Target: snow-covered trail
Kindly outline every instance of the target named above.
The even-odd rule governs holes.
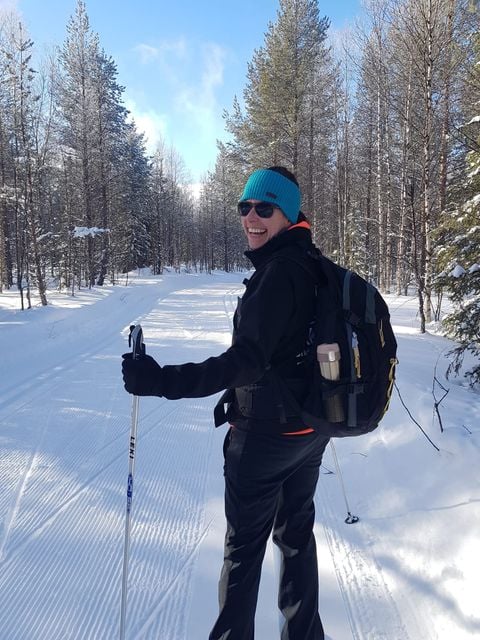
[[[19,334],[16,323],[26,315],[16,314],[14,320],[1,316],[6,370],[12,370],[12,376],[3,376],[0,412],[1,435],[0,562],[0,637],[4,640],[44,638],[111,638],[117,635],[126,482],[127,440],[131,399],[123,390],[119,367],[119,354],[127,349],[125,323],[142,318],[150,348],[155,342],[155,331],[168,340],[168,351],[184,360],[194,345],[197,359],[220,349],[215,342],[230,330],[224,281],[217,296],[214,287],[204,308],[209,324],[196,317],[203,292],[197,288],[177,293],[175,279],[165,282],[138,282],[123,290],[118,288],[100,302],[69,313],[50,308],[39,323],[26,313],[28,348],[6,350],[10,329],[14,346]],[[184,638],[190,577],[197,547],[210,527],[204,520],[204,488],[214,432],[211,427],[211,400],[172,403],[157,399],[142,399],[132,536],[128,638]],[[190,285],[198,285],[198,278],[192,275]],[[188,285],[189,278],[182,277],[182,286]]]
[[[129,286],[90,292],[77,309],[59,305],[20,314],[0,309],[0,345],[3,369],[0,388],[0,639],[4,640],[103,640],[117,637],[118,631],[131,397],[124,392],[119,367],[130,321],[142,322],[148,351],[163,363],[198,361],[221,352],[230,342],[231,322],[237,296],[242,291],[240,275],[171,275],[161,278],[135,278]],[[475,526],[479,516],[478,433],[450,429],[442,455],[435,455],[395,401],[383,427],[365,438],[339,441],[336,446],[353,512],[362,516],[358,525],[344,525],[346,510],[329,449],[326,454],[317,497],[317,536],[321,589],[321,613],[328,636],[335,640],[461,640],[480,635],[473,597],[459,580],[475,580],[467,554],[479,551]],[[216,613],[216,586],[221,565],[224,529],[223,512],[222,442],[226,430],[212,428],[213,398],[173,401],[155,398],[141,398],[134,491],[127,631],[128,640],[205,640]],[[414,300],[392,301],[400,343],[399,360],[410,363],[398,379],[417,416],[431,413],[430,393],[431,371],[447,344],[441,338],[417,336]],[[279,636],[275,599],[276,564],[271,546],[265,561],[257,617],[257,639],[274,640]],[[460,410],[464,424],[473,428],[480,415],[470,392],[458,385],[451,391],[452,412],[445,415],[445,423]],[[463,527],[461,535],[448,527],[450,512]],[[441,489],[434,483],[442,476]]]

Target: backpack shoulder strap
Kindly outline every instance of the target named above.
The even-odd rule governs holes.
[[[295,263],[310,275],[315,284],[322,286],[334,285],[334,280],[332,280],[332,270],[337,266],[326,258],[316,246],[311,249],[305,252],[306,259],[299,257],[298,252],[287,252],[283,253],[280,259],[284,259]]]

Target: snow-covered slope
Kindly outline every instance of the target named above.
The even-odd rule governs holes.
[[[230,342],[231,320],[237,297],[242,291],[241,274],[134,276],[129,285],[83,292],[74,298],[53,293],[50,307],[15,312],[12,293],[0,296],[0,636],[1,640],[107,640],[118,637],[131,397],[122,388],[119,355],[127,349],[128,324],[141,321],[148,351],[162,363],[198,361],[221,352]],[[365,437],[335,441],[350,510],[361,518],[356,525],[344,524],[347,509],[330,447],[326,453],[317,495],[317,534],[321,587],[321,613],[328,636],[335,640],[464,640],[480,637],[478,606],[480,541],[479,394],[445,378],[447,340],[418,333],[414,298],[389,298],[399,344],[398,385],[405,403],[440,449],[438,454],[410,419],[396,395],[381,428]],[[216,613],[216,586],[221,565],[224,528],[221,442],[226,431],[212,428],[214,398],[174,401],[142,397],[135,477],[127,627],[128,640],[205,640]],[[271,547],[266,556],[257,617],[258,640],[279,638],[275,590],[276,557]],[[435,366],[438,378],[450,391],[440,406],[445,430],[442,435],[433,414],[432,380]]]

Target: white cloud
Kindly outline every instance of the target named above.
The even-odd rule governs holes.
[[[226,53],[225,49],[214,43],[207,43],[202,46],[202,55],[203,69],[200,84],[186,86],[177,93],[177,103],[180,109],[186,111],[195,122],[202,137],[211,138],[215,135],[215,131],[223,127],[215,90],[223,84]]]
[[[155,72],[160,72],[163,80],[169,83],[174,87],[178,84],[183,68],[187,67],[190,56],[190,51],[188,43],[182,36],[178,38],[170,40],[163,40],[153,46],[145,43],[141,43],[135,46],[133,50],[140,58],[141,64],[148,68],[150,73]]]
[[[139,54],[142,63],[147,64],[155,61],[166,67],[181,60],[185,60],[188,56],[188,46],[185,38],[180,37],[173,40],[163,40],[154,46],[144,43],[140,43],[134,47],[134,51]]]
[[[146,64],[158,58],[159,54],[158,48],[143,43],[138,45],[134,49],[139,55],[142,63]]]
[[[130,112],[131,117],[135,122],[138,131],[145,134],[147,151],[150,155],[154,153],[159,143],[166,138],[167,132],[167,117],[163,114],[153,109],[141,110],[132,98],[125,98],[125,106]]]
[[[202,84],[207,88],[211,88],[212,91],[217,86],[223,83],[224,62],[226,56],[226,52],[224,48],[214,43],[209,43],[204,46],[203,54],[205,62],[205,70],[202,79]]]
[[[157,92],[157,104],[161,104],[162,113],[155,109],[141,110],[133,103],[126,106],[132,111],[138,126],[149,137],[149,151],[156,146],[156,142],[161,138],[167,143],[175,147],[194,174],[194,181],[199,179],[201,170],[211,169],[217,153],[216,140],[224,137],[225,132],[222,114],[223,108],[219,97],[224,80],[228,50],[215,42],[201,43],[190,41],[182,37],[153,44],[140,44],[135,47],[135,53],[144,63],[144,71],[148,73],[147,81],[154,85]]]
[[[216,131],[223,126],[216,94],[217,90],[223,83],[227,51],[221,46],[213,42],[200,44],[200,52],[191,42],[187,42],[183,37],[170,40],[164,40],[154,46],[144,43],[139,44],[133,49],[139,56],[143,64],[155,64],[160,71],[164,81],[170,84],[170,92],[178,112],[186,114],[190,122],[194,122],[200,138],[210,138],[216,135]]]

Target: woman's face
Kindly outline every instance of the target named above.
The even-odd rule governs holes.
[[[279,208],[275,208],[271,218],[260,218],[253,207],[252,207],[247,215],[241,217],[242,226],[246,236],[250,249],[258,249],[281,231],[290,226],[290,222]],[[262,201],[250,199],[246,201],[252,204],[257,204]]]

